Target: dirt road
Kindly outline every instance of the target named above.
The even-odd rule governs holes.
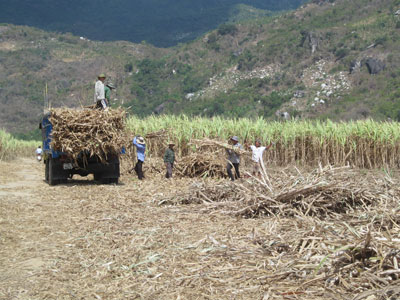
[[[62,228],[64,222],[57,209],[61,208],[42,196],[47,187],[42,178],[42,164],[30,159],[22,159],[9,163],[1,163],[0,188],[0,263],[1,268],[0,277],[0,299],[28,299],[38,293],[38,283],[54,257],[63,234],[54,232],[54,229]]]
[[[7,163],[1,163],[0,184],[0,299],[210,299],[223,298],[230,299],[262,294],[263,287],[257,285],[252,287],[248,285],[252,279],[241,272],[235,264],[224,259],[224,241],[230,239],[238,245],[250,235],[256,223],[262,226],[263,221],[243,220],[221,215],[209,216],[199,212],[196,206],[157,206],[157,199],[173,190],[189,188],[190,184],[187,180],[176,180],[172,183],[160,177],[143,183],[131,176],[122,177],[120,185],[97,185],[90,181],[76,181],[63,185],[50,187],[43,180],[43,165],[29,159],[21,159]],[[232,281],[233,276],[239,278],[242,286]],[[209,254],[218,248],[216,256]]]

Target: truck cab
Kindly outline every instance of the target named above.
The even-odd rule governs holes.
[[[55,185],[60,183],[64,183],[75,174],[82,176],[88,176],[89,174],[93,174],[95,180],[105,184],[112,183],[117,184],[120,176],[120,167],[119,154],[107,155],[107,160],[103,163],[98,156],[90,156],[90,154],[83,151],[78,155],[77,159],[74,159],[70,153],[63,152],[59,149],[53,149],[51,145],[52,135],[51,135],[53,127],[50,121],[51,112],[47,112],[43,117],[40,123],[39,127],[42,133],[43,154],[45,166],[45,181],[50,185]]]

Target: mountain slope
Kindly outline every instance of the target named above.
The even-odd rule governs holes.
[[[399,91],[400,79],[399,67],[400,63],[399,51],[400,47],[400,17],[394,13],[400,8],[400,0],[371,1],[367,0],[315,1],[295,11],[276,17],[269,17],[225,27],[209,33],[205,37],[180,47],[174,56],[138,63],[138,69],[146,72],[135,74],[128,79],[134,99],[147,99],[145,108],[140,101],[132,100],[137,110],[148,113],[151,105],[155,106],[164,103],[167,111],[212,115],[221,114],[235,117],[263,115],[268,117],[280,112],[289,112],[292,116],[343,119],[355,119],[368,117],[400,119]],[[157,82],[152,82],[152,74],[157,74]]]
[[[63,32],[70,32],[76,35],[104,41],[123,40],[138,42],[145,40],[157,46],[168,46],[194,39],[205,32],[214,28],[226,21],[235,13],[234,8],[237,4],[246,4],[262,9],[274,11],[297,8],[304,0],[207,0],[198,1],[194,0],[116,0],[112,1],[100,0],[96,1],[90,0],[60,0],[56,1],[46,0],[13,0],[13,1],[0,1],[0,22],[32,26],[48,30]]]
[[[153,113],[178,113],[240,117],[262,116],[275,119],[277,115],[297,117],[342,120],[367,118],[400,120],[400,16],[395,14],[400,8],[400,0],[351,0],[321,1],[306,4],[294,12],[223,25],[192,42],[167,49],[160,49],[144,44],[137,45],[126,42],[103,43],[90,41],[67,34],[50,33],[26,27],[8,25],[0,27],[0,127],[19,134],[34,131],[43,105],[43,92],[46,82],[49,88],[49,96],[54,106],[66,105],[72,106],[91,104],[94,81],[97,73],[106,72],[118,88],[114,95],[116,105],[124,106],[137,115],[144,116]]]
[[[45,88],[47,83],[49,98],[53,106],[75,106],[91,104],[93,102],[92,89],[98,73],[105,72],[111,77],[116,84],[121,84],[127,74],[124,70],[126,62],[131,59],[139,59],[162,56],[166,50],[144,45],[137,45],[125,42],[106,43],[89,41],[69,34],[60,34],[50,33],[27,27],[4,25],[0,27],[0,128],[4,128],[13,133],[24,134],[35,131],[43,109]],[[129,63],[127,67],[129,72]]]

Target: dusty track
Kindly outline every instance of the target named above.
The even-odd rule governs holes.
[[[217,210],[210,213],[204,210],[207,204],[167,206],[158,204],[159,200],[175,192],[192,190],[194,181],[187,179],[166,180],[160,175],[149,174],[145,181],[140,182],[132,175],[122,176],[120,185],[97,185],[85,179],[73,181],[64,185],[50,187],[43,180],[43,165],[29,159],[22,159],[9,163],[0,163],[0,284],[0,300],[23,299],[29,300],[51,299],[282,299],[365,299],[354,297],[366,290],[360,285],[358,292],[346,287],[345,283],[352,279],[344,272],[340,291],[329,285],[328,270],[315,272],[331,252],[327,247],[325,239],[334,230],[337,244],[354,242],[356,233],[362,243],[366,237],[366,225],[371,225],[366,211],[360,213],[360,218],[343,218],[322,220],[309,217],[299,218],[287,218],[267,217],[256,219],[237,218]],[[389,234],[397,234],[399,225],[391,219]],[[396,278],[392,283],[391,293],[400,293],[394,287],[400,286],[400,280]],[[386,293],[384,282],[378,280],[375,289]],[[369,299],[380,300],[379,293]],[[323,255],[309,256],[321,250]],[[375,241],[379,248],[383,244]]]
[[[119,186],[96,185],[90,181],[77,181],[64,185],[50,187],[43,180],[43,165],[29,159],[21,159],[10,163],[0,163],[2,171],[0,175],[0,299],[187,299],[230,298],[243,288],[229,284],[230,276],[244,276],[242,282],[250,280],[240,273],[234,265],[223,265],[224,258],[219,255],[209,261],[207,254],[216,240],[227,239],[231,232],[241,231],[245,237],[250,234],[254,226],[262,221],[242,220],[224,216],[208,216],[198,212],[196,207],[189,206],[177,207],[159,207],[153,199],[179,186],[183,190],[189,185],[187,180],[175,180],[173,185],[162,177],[142,183],[133,177],[123,177]],[[210,277],[209,284],[214,285],[215,295],[202,294],[203,281],[198,278],[199,271],[205,277]],[[212,270],[215,260],[221,260],[221,270]],[[244,292],[239,299],[249,292]],[[251,294],[257,291],[252,288]],[[210,287],[204,287],[205,292]]]
[[[58,206],[48,200],[42,195],[47,186],[42,180],[42,165],[32,160],[22,159],[11,163],[1,163],[0,188],[0,239],[1,245],[0,268],[0,299],[28,299],[37,292],[37,279],[44,274],[49,263],[54,257],[62,237],[62,233],[55,234],[54,229],[62,229],[65,221],[59,215]]]

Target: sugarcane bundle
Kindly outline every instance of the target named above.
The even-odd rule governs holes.
[[[168,135],[169,131],[165,129],[160,129],[162,130],[159,130],[155,132],[151,132],[146,134],[145,137],[147,139],[162,138],[166,138]]]
[[[226,177],[225,171],[226,161],[225,157],[222,153],[199,152],[195,152],[181,158],[178,163],[175,164],[175,167],[181,175],[193,178],[194,177],[208,177],[221,178]]]
[[[52,149],[66,153],[76,161],[79,155],[97,156],[102,162],[106,161],[108,156],[119,154],[126,143],[125,121],[126,117],[125,111],[121,109],[97,110],[89,109],[80,109],[58,108],[50,110],[50,121],[53,127],[51,135],[52,136],[51,145]]]
[[[203,139],[192,139],[190,143],[196,145],[196,147],[201,147],[214,146],[218,148],[224,148],[224,149],[232,151],[239,155],[250,154],[249,152],[245,150],[238,147],[234,147],[233,145],[227,143],[212,139],[205,138]]]

